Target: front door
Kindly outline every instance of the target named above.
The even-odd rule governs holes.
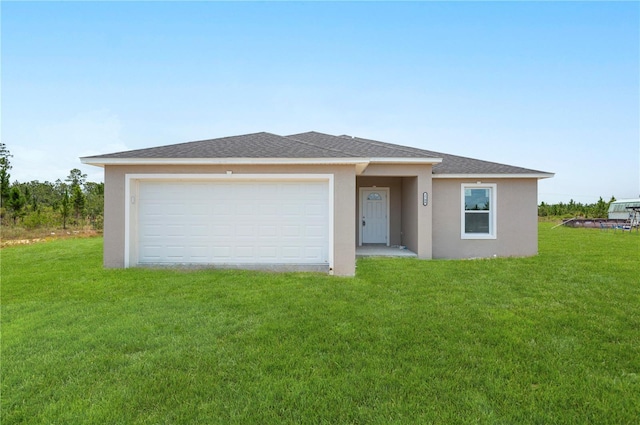
[[[362,189],[361,194],[361,224],[362,243],[384,244],[388,244],[388,188],[372,188],[370,189]]]

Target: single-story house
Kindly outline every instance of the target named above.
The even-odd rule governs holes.
[[[356,248],[363,245],[402,246],[415,253],[419,259],[509,256],[528,256],[537,254],[537,184],[539,179],[553,177],[550,173],[350,136],[336,136],[315,132],[283,136],[262,132],[81,158],[83,163],[105,168],[104,266],[117,268],[144,265],[199,265],[322,270],[338,275],[355,275]]]

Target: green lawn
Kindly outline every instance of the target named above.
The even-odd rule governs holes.
[[[310,274],[274,274],[242,271],[104,270],[101,265],[102,238],[66,240],[4,249],[1,253],[1,424],[419,424],[436,423],[637,424],[640,413],[640,234],[559,228],[546,223],[540,226],[540,256],[528,258],[457,261],[421,261],[413,259],[360,259],[356,279]]]

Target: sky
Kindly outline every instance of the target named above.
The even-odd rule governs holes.
[[[91,181],[103,181],[103,169],[82,164],[78,157],[264,131],[284,135],[308,131],[351,135],[555,173],[555,178],[540,180],[538,201],[594,203],[601,198],[640,198],[640,3],[636,2],[93,2],[1,2],[1,140],[12,154],[11,181],[63,181],[73,168],[81,169]]]

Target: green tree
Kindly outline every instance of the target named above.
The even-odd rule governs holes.
[[[76,221],[84,217],[84,213],[86,201],[86,198],[82,190],[79,185],[73,185],[72,188],[72,195],[71,202],[75,215]]]
[[[595,205],[594,204],[593,211],[593,218],[605,218],[607,215],[608,208],[608,204],[604,201],[602,197],[601,196]]]
[[[86,213],[94,228],[102,228],[102,222],[104,211],[104,183],[87,182],[85,185],[86,201]]]
[[[542,201],[538,208],[538,216],[541,217],[545,217],[549,215],[549,205],[548,205],[543,201]]]
[[[54,190],[55,196],[54,200],[52,204],[55,210],[56,209],[57,210],[61,208],[61,203],[64,196],[65,191],[69,189],[68,188],[67,184],[63,182],[59,179],[57,179],[54,184]]]
[[[76,186],[84,187],[87,178],[87,174],[82,174],[81,170],[77,169],[72,169],[67,177],[65,181],[69,183],[72,189]]]
[[[69,183],[71,192],[70,197],[70,205],[74,213],[76,221],[83,217],[86,202],[86,198],[82,190],[86,182],[87,175],[82,173],[80,169],[72,169],[67,177],[65,181]],[[69,196],[69,192],[67,191],[67,196]]]
[[[32,205],[32,194],[30,189],[28,185],[23,185],[25,186],[21,186],[21,191],[23,192],[26,202],[26,204],[27,208]],[[36,209],[32,210],[35,211],[35,210]]]
[[[4,143],[0,143],[0,205],[5,205],[5,202],[9,199],[10,193],[10,176],[9,171],[12,167],[9,160],[12,156]]]
[[[23,193],[22,193],[17,185],[15,185],[11,188],[8,199],[7,204],[12,214],[14,224],[18,223],[17,222],[17,218],[24,216],[24,212],[23,209],[27,201]]]
[[[69,216],[71,209],[71,204],[69,196],[68,189],[64,186],[62,197],[60,203],[60,212],[62,217],[63,225],[63,229],[66,229],[67,220]]]
[[[28,188],[31,194],[31,199],[29,201],[31,205],[55,207],[56,201],[59,201],[62,192],[57,191],[55,185],[47,181],[41,182],[35,180],[27,183],[21,183],[22,189]]]

